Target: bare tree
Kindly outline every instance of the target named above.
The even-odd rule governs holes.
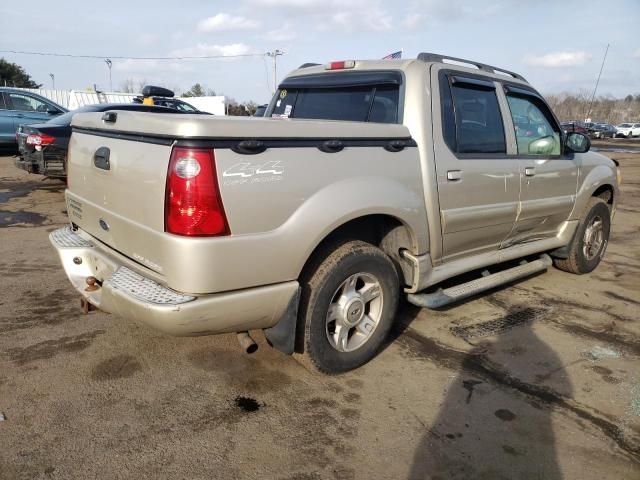
[[[635,122],[640,120],[640,94],[630,95],[617,99],[611,96],[600,96],[594,99],[589,116],[592,121],[599,121],[614,124],[618,124],[627,121]],[[563,121],[578,120],[586,120],[586,116],[588,112],[590,103],[589,92],[585,91],[581,91],[574,94],[563,92],[565,93],[547,95],[546,98],[557,116]]]

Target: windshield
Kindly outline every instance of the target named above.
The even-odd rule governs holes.
[[[94,112],[101,111],[102,107],[99,105],[87,105],[89,106],[84,106],[77,109],[58,116],[50,120],[46,123],[58,125],[70,125],[72,118],[76,113],[89,112]]]
[[[197,110],[196,108],[187,103],[182,101],[178,101],[175,106],[176,109],[180,111],[189,112],[196,112]]]
[[[345,86],[321,88],[283,88],[278,90],[277,97],[271,116],[277,118],[295,118],[387,123],[398,123],[399,86],[395,85],[368,85],[366,86]]]
[[[183,101],[174,99],[164,99],[154,98],[154,105],[158,106],[162,106],[170,108],[175,109],[182,112],[189,112],[193,113],[199,111],[195,107]]]

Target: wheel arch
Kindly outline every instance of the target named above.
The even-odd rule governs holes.
[[[613,185],[608,184],[604,184],[597,187],[591,196],[594,197],[598,197],[602,198],[605,202],[611,206],[614,202],[615,191]]]
[[[367,214],[346,220],[336,226],[322,237],[311,250],[300,272],[300,276],[304,276],[311,269],[326,255],[327,251],[345,242],[353,240],[361,240],[381,248],[392,260],[396,265],[401,282],[410,284],[413,278],[412,265],[401,257],[400,252],[405,249],[415,252],[416,244],[415,232],[404,222],[398,217],[388,214]]]
[[[615,166],[612,161],[611,166],[603,164],[598,165],[590,169],[583,180],[580,183],[576,197],[574,208],[569,218],[571,220],[579,220],[590,199],[595,196],[605,196],[604,200],[608,203],[613,211],[617,200],[618,192]]]

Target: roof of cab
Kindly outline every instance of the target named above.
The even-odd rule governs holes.
[[[327,64],[306,63],[290,73],[287,77],[333,72],[361,70],[407,70],[412,65],[419,63],[423,63],[432,64],[437,63],[450,65],[454,69],[459,69],[463,71],[479,73],[496,78],[507,79],[519,83],[528,83],[524,77],[514,72],[501,68],[479,62],[474,60],[470,60],[434,53],[423,52],[419,54],[417,58],[413,59],[391,60],[355,60],[354,67],[342,70],[333,70],[327,69]]]

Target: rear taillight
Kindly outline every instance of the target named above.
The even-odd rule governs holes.
[[[221,198],[218,185],[213,150],[207,149],[197,149],[177,147],[173,149],[169,165],[166,190],[165,211],[165,231],[174,234],[188,236],[208,236],[229,235],[230,233]]]
[[[49,145],[55,142],[55,137],[45,134],[29,134],[26,140],[26,144],[30,145],[39,146],[37,145],[44,146]]]

